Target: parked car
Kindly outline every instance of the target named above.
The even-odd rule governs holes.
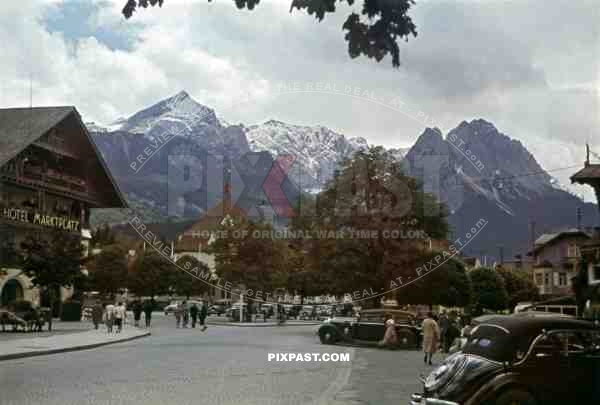
[[[375,345],[383,339],[385,332],[385,320],[390,318],[394,319],[398,338],[398,348],[411,349],[416,349],[420,341],[420,328],[413,324],[414,314],[409,312],[396,310],[373,309],[363,311],[358,318],[333,318],[325,320],[318,330],[318,334],[322,344],[334,344],[340,342],[368,345]]]
[[[226,309],[225,305],[219,304],[213,304],[208,307],[208,315],[215,315],[219,316],[226,313]]]
[[[163,309],[165,314],[166,315],[167,315],[174,312],[177,306],[178,305],[182,303],[184,301],[173,301]],[[201,301],[191,300],[187,300],[186,302],[188,306],[188,310],[193,304],[196,304],[199,308],[203,305]]]
[[[315,306],[311,305],[306,305],[302,306],[299,314],[299,318],[302,319],[311,319],[313,315],[313,310]]]
[[[231,307],[226,310],[225,316],[234,321],[239,321],[240,319],[240,303],[234,303]],[[246,313],[247,309],[247,303],[243,303],[244,313]]]
[[[585,404],[600,403],[600,329],[590,322],[562,316],[541,316],[534,314],[520,315],[498,315],[475,319],[476,326],[472,329],[462,350],[450,356],[425,379],[423,392],[412,395],[410,405],[457,405],[484,404],[501,405],[522,404],[526,405],[573,404],[578,403]]]

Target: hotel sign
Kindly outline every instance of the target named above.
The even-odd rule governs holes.
[[[47,215],[36,212],[32,212],[21,209],[11,208],[3,208],[1,214],[1,218],[7,219],[12,221],[44,226],[67,231],[80,231],[80,221],[72,220],[66,216],[57,216]]]

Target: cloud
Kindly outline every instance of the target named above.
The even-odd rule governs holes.
[[[402,100],[411,111],[424,111],[445,133],[462,121],[481,117],[493,122],[502,132],[519,139],[534,152],[544,167],[551,168],[580,162],[577,152],[586,139],[597,145],[598,111],[599,33],[597,0],[556,0],[550,5],[543,0],[431,1],[418,2],[410,11],[418,27],[418,36],[400,44],[401,68],[394,70],[389,59],[378,64],[370,60],[349,58],[341,27],[348,13],[361,5],[344,6],[321,22],[299,11],[289,12],[289,0],[263,2],[253,11],[238,11],[232,1],[213,2],[168,0],[163,7],[141,10],[125,22],[120,13],[124,0],[104,0],[100,2],[26,0],[0,3],[0,57],[0,106],[29,105],[29,81],[31,76],[35,104],[75,104],[87,120],[106,122],[134,112],[183,89],[230,121],[250,124],[273,118],[300,124],[321,124],[352,136],[364,136],[369,142],[393,147],[410,145],[424,129],[425,125],[374,103],[328,94],[301,94],[266,97],[279,83],[312,81],[359,87],[388,98],[393,95]],[[231,108],[226,106],[246,93],[265,95]],[[570,153],[551,153],[542,143],[556,145]]]

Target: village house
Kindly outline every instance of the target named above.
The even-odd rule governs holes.
[[[533,257],[533,280],[538,289],[541,296],[559,296],[572,295],[572,279],[577,275],[578,267],[581,261],[581,246],[590,239],[590,235],[585,231],[578,229],[567,229],[567,230],[543,234],[536,239],[533,251],[528,254]]]
[[[22,108],[0,109],[0,306],[5,306],[19,300],[31,301],[35,305],[49,305],[33,286],[30,279],[18,268],[20,243],[29,235],[47,236],[50,229],[67,232],[81,238],[85,255],[89,249],[89,221],[91,208],[126,208],[127,204],[78,113],[74,107],[41,107],[37,108]],[[59,295],[64,299],[71,293],[63,288]]]

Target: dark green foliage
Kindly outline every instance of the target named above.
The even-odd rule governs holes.
[[[185,255],[178,259],[176,263],[180,267],[174,266],[171,271],[170,282],[171,293],[188,298],[192,296],[200,295],[208,290],[209,286],[206,282],[199,279],[197,275],[202,274],[206,274],[210,271],[207,266],[193,257],[188,255]],[[189,269],[194,269],[197,267],[199,271],[190,272]],[[189,270],[187,272],[181,269]]]
[[[472,314],[476,316],[482,314],[484,310],[499,311],[506,309],[508,305],[508,296],[502,276],[492,269],[488,268],[477,268],[468,273],[471,280],[473,291]]]
[[[127,284],[130,291],[139,296],[144,296],[153,297],[159,295],[168,293],[169,289],[170,279],[174,265],[167,259],[159,254],[150,251],[145,253],[137,259],[133,267],[132,271],[129,272],[128,277]]]
[[[397,68],[400,64],[398,40],[404,38],[408,40],[410,35],[417,36],[416,26],[407,14],[410,8],[414,4],[414,0],[363,0],[361,15],[352,12],[343,24],[342,29],[347,32],[344,37],[348,43],[348,51],[351,58],[355,58],[362,55],[372,58],[379,62],[389,53],[392,57],[392,65]],[[290,13],[295,9],[302,10],[321,21],[325,18],[325,14],[336,12],[336,3],[340,2],[353,5],[355,0],[291,0]],[[162,6],[164,0],[127,0],[122,12],[126,18],[130,18],[137,7],[145,8],[157,5]],[[237,8],[253,10],[260,0],[234,0]]]
[[[454,258],[449,258],[446,262],[431,270],[416,281],[396,291],[396,297],[399,303],[404,304],[442,305],[448,307],[468,307],[472,299],[472,289],[471,282],[466,272],[464,265],[461,261]],[[420,267],[442,253],[436,252],[431,252],[418,260]]]
[[[65,232],[57,231],[52,231],[47,239],[40,236],[42,235],[30,235],[22,242],[21,247],[24,258],[22,267],[27,276],[31,278],[34,285],[44,288],[52,286],[71,286],[81,273],[80,269],[82,249],[79,237]]]
[[[578,307],[578,313],[583,314],[585,306],[586,301],[590,298],[591,293],[590,288],[588,281],[588,261],[585,257],[580,261],[577,274],[572,281],[572,288],[575,295],[576,300],[576,304]]]
[[[256,234],[261,235],[263,231],[271,232],[272,228],[269,224],[252,222],[244,218],[234,218],[220,226],[219,233],[226,236],[218,238],[209,247],[207,253],[215,255],[216,272],[218,276],[235,284],[242,283],[247,290],[251,290],[253,295],[258,291],[271,294],[277,288],[284,287],[288,268],[285,261],[286,255],[286,245],[284,241],[271,238],[255,237]],[[247,236],[233,237],[234,232],[243,233]],[[262,299],[267,298],[263,295]]]
[[[81,320],[82,312],[82,306],[81,302],[77,301],[68,301],[62,304],[62,309],[60,317],[61,321],[73,322],[77,322]]]
[[[527,302],[531,301],[536,302],[539,298],[539,293],[538,289],[533,282],[528,274],[524,273],[511,271],[500,267],[497,270],[498,274],[503,278],[505,287],[508,295],[508,309],[513,309],[520,302]]]
[[[128,269],[126,257],[126,252],[122,249],[116,246],[112,246],[105,249],[95,257],[90,269],[90,277],[91,287],[102,294],[109,294],[112,298],[120,289],[125,288],[128,274]]]

